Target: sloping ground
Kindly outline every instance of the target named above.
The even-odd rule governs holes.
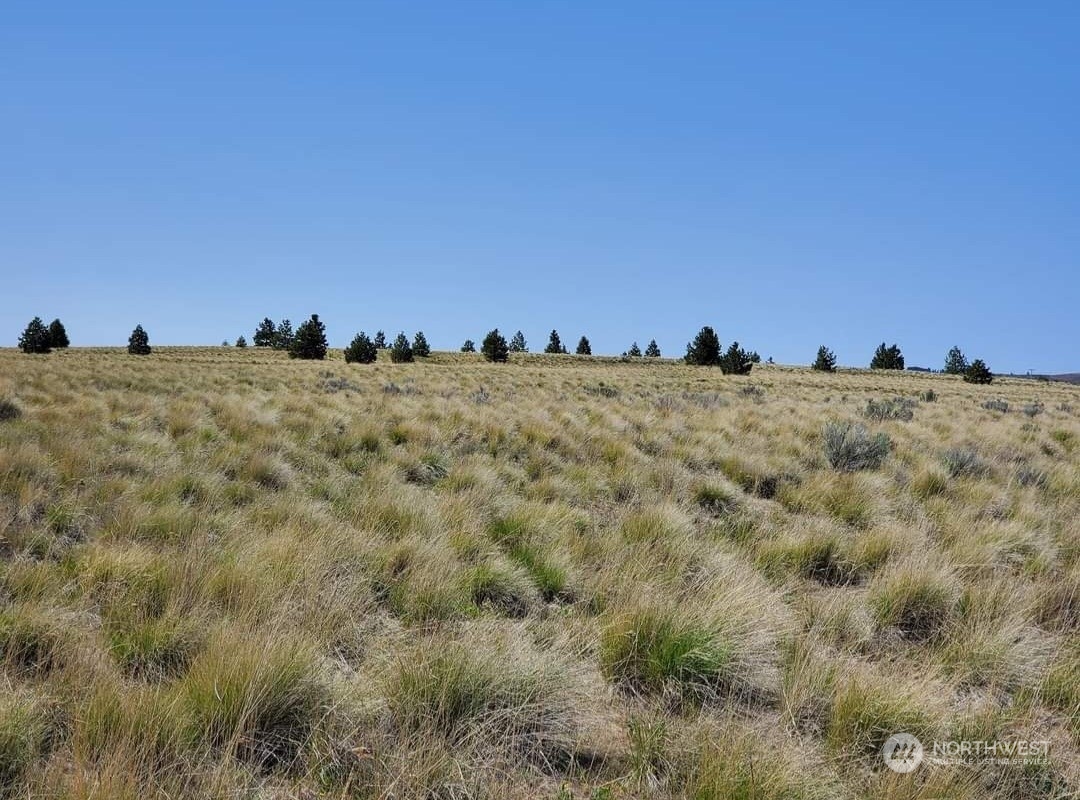
[[[416,365],[305,363],[257,350],[174,348],[143,358],[106,350],[74,350],[37,358],[0,350],[0,461],[0,791],[15,797],[109,798],[300,797],[1062,798],[1080,787],[1080,389],[1011,379],[982,388],[940,375],[810,371],[761,367],[745,378],[678,364],[528,357],[504,366],[450,353]],[[885,769],[878,750],[900,730],[932,740],[1049,741],[1049,760],[1028,764],[925,764],[907,775]]]

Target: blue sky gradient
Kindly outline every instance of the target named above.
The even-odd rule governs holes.
[[[520,327],[538,351],[554,326],[570,346],[585,332],[597,353],[617,353],[655,337],[666,355],[679,355],[701,324],[783,363],[808,363],[823,342],[847,365],[866,365],[879,341],[899,342],[910,364],[939,367],[954,342],[998,371],[1080,371],[1080,3],[466,2],[4,3],[0,28],[0,333],[12,344],[31,315],[64,319],[75,345],[123,344],[135,323],[143,323],[155,344],[211,344],[251,333],[260,318],[320,314],[336,347],[358,330],[424,331],[435,349],[452,348],[497,326],[509,334]]]

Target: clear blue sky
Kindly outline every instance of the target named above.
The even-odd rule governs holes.
[[[31,315],[63,318],[75,344],[121,344],[141,321],[156,344],[215,344],[252,331],[259,318],[323,316],[333,346],[343,346],[356,330],[424,331],[434,348],[454,348],[489,329],[522,330],[537,350],[554,326],[571,347],[584,332],[597,352],[615,353],[655,337],[666,355],[679,355],[701,324],[783,363],[806,363],[825,342],[844,364],[866,365],[877,342],[897,341],[911,364],[939,367],[952,343],[1000,371],[1080,371],[1080,4],[1073,2],[356,2],[9,2],[0,15],[0,330],[10,346]]]

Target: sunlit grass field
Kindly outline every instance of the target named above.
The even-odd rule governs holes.
[[[80,348],[38,357],[0,350],[0,796],[58,798],[817,798],[1053,798],[1080,792],[1080,387],[1017,379],[977,387],[948,376],[864,371],[829,374],[763,365],[740,377],[666,361],[516,355],[504,365],[447,353],[410,365],[291,361],[280,352],[230,348],[158,348],[148,357]],[[904,730],[924,740],[1049,740],[1049,763],[1030,765],[924,765],[906,776],[885,769],[879,751],[887,736]]]

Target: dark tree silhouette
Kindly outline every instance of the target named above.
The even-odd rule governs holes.
[[[882,342],[878,347],[870,364],[871,369],[880,369],[903,370],[905,365],[904,358],[898,345],[894,344],[888,347]]]
[[[400,331],[390,348],[390,358],[393,363],[409,363],[414,361],[414,354],[413,349],[404,333]]]
[[[325,332],[325,326],[320,320],[318,314],[312,314],[310,318],[299,326],[289,349],[289,357],[306,360],[325,360],[328,344]]]
[[[508,361],[509,353],[509,348],[505,338],[500,334],[497,328],[489,332],[485,337],[482,343],[481,351],[488,361],[495,362],[504,362]]]
[[[993,378],[993,374],[983,360],[979,359],[974,359],[964,372],[963,379],[967,382],[977,384],[988,384],[992,382]]]
[[[70,343],[66,330],[62,322],[57,318],[51,322],[48,329],[51,348],[60,349],[69,347]]]
[[[354,338],[349,345],[344,351],[344,356],[346,363],[355,363],[366,364],[375,362],[377,358],[377,349],[373,341],[362,330]]]
[[[425,358],[431,355],[431,349],[422,331],[418,331],[414,337],[412,345],[412,350],[415,357]]]
[[[548,354],[562,354],[567,352],[566,348],[562,345],[561,340],[557,331],[553,329],[550,334],[549,341],[545,348],[544,352]]]
[[[741,375],[750,374],[752,367],[755,362],[756,353],[748,352],[742,349],[737,341],[731,344],[720,360],[721,371],[725,374],[734,374]]]
[[[274,344],[274,349],[285,350],[291,350],[295,339],[294,332],[290,320],[286,318],[281,321],[275,333]]]
[[[968,369],[969,365],[965,356],[958,346],[953,346],[949,351],[946,358],[943,371],[947,374],[958,375],[964,375]]]
[[[271,319],[267,317],[260,322],[255,331],[253,337],[253,343],[255,347],[274,347],[276,343],[278,333],[274,323]]]
[[[688,343],[685,359],[686,363],[701,366],[712,366],[720,364],[720,342],[714,330],[709,326],[704,326],[699,332],[691,343]]]
[[[819,371],[830,372],[834,372],[836,368],[836,358],[834,353],[824,345],[821,345],[818,350],[816,358],[812,365],[812,369]]]
[[[151,351],[148,334],[139,323],[136,327],[129,338],[128,347],[129,354],[140,355],[149,355]]]

